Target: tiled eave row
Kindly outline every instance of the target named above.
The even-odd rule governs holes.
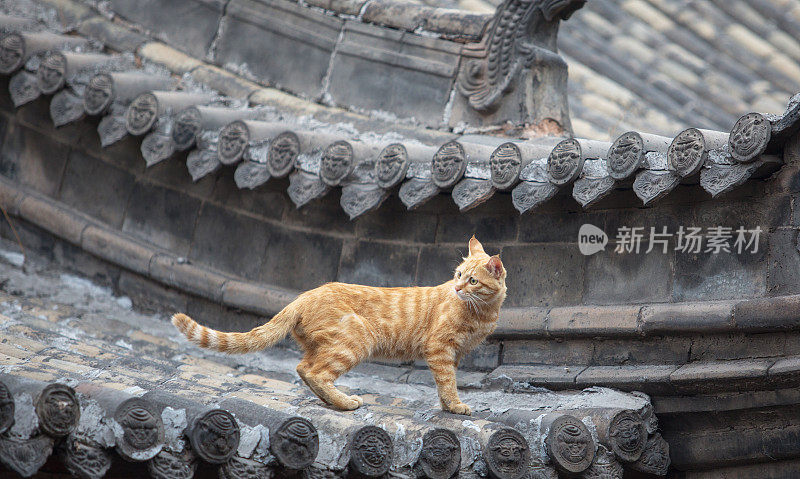
[[[131,56],[70,53],[69,49],[88,50],[87,45],[69,46],[65,55],[52,54],[45,61],[31,60],[14,72],[9,87],[14,102],[19,106],[45,93],[52,94],[50,111],[56,125],[77,121],[91,114],[103,116],[98,131],[105,147],[130,134],[143,137],[141,153],[149,166],[162,161],[174,161],[177,150],[190,150],[186,160],[188,172],[196,180],[221,168],[236,168],[235,177],[239,188],[255,188],[274,177],[290,177],[289,195],[298,207],[341,187],[341,207],[352,219],[379,207],[388,195],[396,192],[410,210],[445,191],[462,211],[474,208],[498,192],[508,192],[515,207],[524,214],[563,191],[587,208],[619,189],[632,188],[644,204],[655,202],[680,184],[698,184],[713,196],[732,190],[752,177],[766,177],[782,165],[782,145],[799,127],[800,102],[794,99],[781,117],[751,113],[742,116],[730,133],[688,128],[673,138],[631,131],[608,143],[582,139],[541,138],[532,140],[516,140],[484,135],[455,135],[429,130],[419,130],[372,120],[349,125],[347,115],[316,122],[292,109],[259,107],[257,91],[244,80],[151,43],[138,49],[140,59],[162,61],[176,73],[191,69],[194,78],[232,97],[197,90],[151,70],[135,70]],[[66,68],[54,85],[41,85],[46,74],[38,72],[40,63],[62,65]]]
[[[431,409],[436,402],[434,388],[400,382],[401,368],[368,364],[351,379],[364,386],[353,386],[364,399],[364,406],[355,412],[340,412],[323,407],[293,373],[292,352],[269,350],[266,363],[208,353],[188,345],[166,321],[113,306],[114,299],[56,279],[56,284],[31,288],[56,287],[92,297],[93,307],[106,308],[110,317],[82,313],[82,306],[0,293],[0,306],[7,315],[0,314],[0,470],[5,467],[27,478],[36,473],[53,453],[75,477],[94,479],[109,476],[116,455],[128,462],[143,464],[153,479],[191,478],[198,469],[217,469],[221,477],[231,479],[265,477],[388,477],[411,478],[490,477],[496,479],[519,478],[531,470],[550,478],[595,477],[600,472],[613,479],[620,479],[626,469],[664,476],[669,466],[669,447],[657,431],[658,423],[648,397],[600,388],[562,393],[516,394],[502,385],[463,392],[464,398],[477,408],[470,418]],[[395,388],[384,394],[373,390],[378,386]],[[581,444],[566,455],[567,444]],[[16,282],[29,281],[12,272]]]

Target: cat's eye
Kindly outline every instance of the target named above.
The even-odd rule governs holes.
[[[478,283],[478,280],[472,277],[470,277],[469,282],[470,284],[474,285]]]
[[[456,272],[457,278],[461,278],[461,272],[459,271]]]

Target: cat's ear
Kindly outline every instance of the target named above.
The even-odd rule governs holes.
[[[502,276],[504,272],[504,268],[502,263],[498,255],[494,255],[496,256],[492,256],[484,266],[494,278],[498,279]]]
[[[471,239],[469,241],[469,252],[470,256],[478,253],[482,253],[485,254],[485,252],[480,242],[476,239],[474,235],[473,235]]]

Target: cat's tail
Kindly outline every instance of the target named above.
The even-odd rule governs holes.
[[[268,322],[245,333],[231,333],[217,331],[200,325],[188,316],[182,313],[178,313],[172,316],[171,320],[174,326],[192,342],[203,348],[234,354],[258,351],[274,345],[289,334],[299,320],[299,315],[290,304],[276,315]]]

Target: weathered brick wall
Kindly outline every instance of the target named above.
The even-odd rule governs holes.
[[[186,258],[247,280],[272,284],[293,290],[305,290],[331,280],[378,285],[431,285],[447,280],[465,250],[466,241],[474,232],[491,253],[499,252],[508,270],[509,307],[549,307],[588,304],[616,304],[750,298],[800,293],[800,254],[797,248],[798,214],[798,141],[787,149],[787,165],[772,180],[752,181],[724,197],[713,199],[695,185],[684,185],[652,208],[631,207],[640,203],[632,192],[619,192],[588,211],[582,211],[572,198],[562,196],[523,216],[514,211],[507,196],[501,194],[467,214],[460,214],[448,195],[442,195],[416,211],[408,212],[393,195],[382,208],[355,221],[348,220],[338,205],[338,192],[297,211],[286,194],[286,181],[273,181],[253,191],[237,189],[230,168],[192,184],[181,155],[146,170],[134,138],[104,150],[99,147],[94,121],[86,121],[58,129],[52,128],[44,99],[15,111],[3,104],[0,173],[127,234]],[[673,233],[681,226],[727,226],[734,227],[763,228],[757,254],[693,254],[673,251],[674,237],[669,252],[614,254],[614,236],[619,226],[668,228]],[[578,252],[577,231],[586,222],[604,229],[612,239],[605,251],[588,257]]]

